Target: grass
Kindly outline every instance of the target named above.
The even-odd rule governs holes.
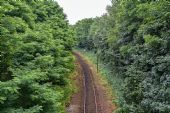
[[[107,81],[111,87],[112,91],[111,91],[115,98],[114,100],[113,98],[113,104],[114,102],[117,106],[121,106],[124,102],[124,99],[122,98],[123,96],[122,97],[123,80],[112,70],[103,62],[101,61],[99,61],[98,66],[99,67],[99,71],[100,75],[104,77]],[[87,60],[92,62],[92,63],[96,65],[97,63],[97,59],[96,54],[92,51],[88,51],[80,49],[76,49],[75,51],[77,51],[81,53]],[[119,107],[118,110],[120,109]]]

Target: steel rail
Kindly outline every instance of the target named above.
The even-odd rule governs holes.
[[[93,80],[91,69],[89,70],[90,72],[90,76],[89,74],[93,87],[93,92],[95,101],[96,113],[98,113],[98,107],[97,100],[96,91],[94,79]]]
[[[84,89],[84,105],[83,106],[84,110],[83,108],[84,113],[86,113],[86,99],[87,101],[86,91],[87,87],[86,89],[86,84],[85,79],[84,70],[82,68],[83,74],[83,83],[84,87],[83,85]]]

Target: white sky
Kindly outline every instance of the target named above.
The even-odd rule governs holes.
[[[94,17],[99,16],[100,16],[105,13],[106,13],[106,6],[111,4],[110,0],[56,0],[64,10],[64,12],[67,16],[68,20],[69,20],[70,24],[74,24],[79,20],[86,18]]]

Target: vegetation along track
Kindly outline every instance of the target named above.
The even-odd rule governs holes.
[[[95,85],[93,76],[92,75],[91,68],[90,70],[89,66],[78,53],[74,53],[74,54],[77,58],[78,62],[79,62],[81,67],[82,67],[82,71],[84,80],[84,94],[83,105],[83,109],[82,113],[101,113],[100,110],[100,106],[98,104],[98,99],[99,99],[98,97],[97,90]]]

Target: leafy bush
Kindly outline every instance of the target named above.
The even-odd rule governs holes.
[[[74,43],[73,35],[74,33],[68,24],[64,14],[61,7],[55,2],[51,0],[22,0],[22,2],[18,0],[13,0],[9,1],[1,0],[0,3],[0,39],[1,37],[0,46],[0,112],[3,113],[65,113],[65,104],[69,97],[72,90],[68,88],[70,88],[69,76],[74,68],[73,60],[73,56],[71,54],[71,49]]]

